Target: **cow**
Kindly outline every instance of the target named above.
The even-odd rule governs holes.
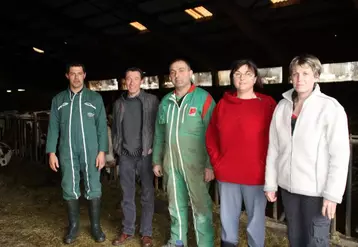
[[[6,166],[8,165],[11,159],[13,152],[13,151],[6,143],[2,142],[0,142],[0,165],[1,167]]]

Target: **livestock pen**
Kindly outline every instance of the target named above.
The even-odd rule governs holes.
[[[22,114],[11,112],[0,114],[0,142],[5,144],[12,153],[11,161],[6,163],[0,170],[0,211],[1,215],[0,224],[8,227],[0,232],[0,246],[61,246],[63,236],[67,222],[64,204],[61,198],[60,175],[51,171],[48,167],[48,162],[45,150],[45,144],[49,112],[45,111]],[[350,160],[347,186],[343,203],[338,206],[336,218],[332,222],[331,233],[332,245],[345,246],[358,246],[355,239],[357,235],[353,228],[358,225],[358,221],[356,209],[353,205],[358,202],[357,183],[357,153],[355,149],[358,140],[358,136],[352,135],[350,137],[352,155]],[[120,193],[116,169],[112,162],[103,172],[102,180],[103,186],[103,200],[102,223],[108,239],[102,246],[111,246],[110,241],[116,234],[121,224]],[[153,221],[155,246],[161,246],[169,235],[170,218],[167,211],[166,192],[161,179],[156,178],[153,182],[156,189],[156,207]],[[278,203],[268,204],[267,211],[267,225],[266,246],[288,246],[285,231],[286,227],[282,205]],[[216,236],[216,247],[220,242],[220,220],[218,215],[220,203],[216,181],[213,181],[210,191],[214,202],[214,220]],[[82,227],[80,239],[74,246],[90,246],[94,245],[86,228]],[[244,213],[241,220],[240,235],[242,240],[239,246],[247,246],[245,232],[246,217]],[[84,200],[81,200],[81,222],[84,226],[88,226],[88,218],[84,209],[86,205]],[[192,225],[189,229],[189,240],[190,246],[195,246],[195,239]],[[140,246],[139,238],[133,240],[133,246]],[[0,158],[5,158],[6,151]],[[136,205],[140,205],[139,200]]]

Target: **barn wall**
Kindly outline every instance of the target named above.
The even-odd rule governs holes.
[[[35,91],[18,92],[8,93],[0,92],[0,111],[16,110],[21,111],[32,111],[49,110],[50,108],[52,98],[60,91],[39,90]],[[358,112],[356,109],[358,105],[358,100],[356,96],[358,95],[358,82],[340,82],[338,83],[320,83],[321,90],[328,95],[336,98],[345,108],[352,123],[358,122]],[[281,100],[281,94],[292,86],[288,84],[270,84],[272,85],[265,85],[264,92],[270,95],[277,100]],[[112,104],[118,97],[121,93],[121,91],[110,91],[101,93],[108,111],[111,111]],[[229,89],[228,87],[206,87],[205,89],[210,92],[216,101],[220,99],[225,91]],[[149,90],[149,92],[154,94],[161,98],[167,93],[171,91],[171,89],[161,89],[157,90]]]

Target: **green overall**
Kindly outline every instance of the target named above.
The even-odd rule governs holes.
[[[101,197],[100,171],[96,167],[96,157],[100,151],[108,152],[108,142],[107,123],[105,110],[102,98],[99,93],[84,88],[81,92],[74,94],[69,90],[65,90],[54,97],[52,101],[46,148],[46,153],[55,153],[59,138],[59,163],[62,174],[62,180],[63,198],[66,200],[74,200],[79,198],[81,194],[80,189],[80,171],[82,172],[84,180],[85,194],[86,199],[91,200],[95,198]]]
[[[192,208],[197,242],[198,247],[214,247],[214,235],[212,221],[212,200],[209,194],[208,189],[209,183],[204,182],[204,172],[205,168],[212,168],[208,156],[205,145],[205,133],[210,120],[215,103],[211,96],[204,90],[193,85],[187,94],[179,100],[176,98],[175,93],[171,93],[165,96],[160,104],[157,116],[153,150],[153,164],[160,165],[163,167],[169,199],[169,210],[171,217],[171,238],[169,242],[174,245],[176,240],[182,240],[187,247],[188,215],[188,205],[189,199]]]

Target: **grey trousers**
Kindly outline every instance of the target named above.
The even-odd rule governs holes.
[[[248,216],[247,232],[248,240],[248,246],[253,247],[264,247],[265,237],[265,211],[267,200],[265,197],[262,185],[245,185],[232,183],[222,182],[219,181],[220,207],[220,214],[222,230],[221,235],[221,247],[237,246],[239,240],[238,236],[239,228],[239,220],[241,213],[242,203],[244,203],[246,212]]]
[[[124,217],[122,221],[123,229],[123,233],[130,235],[134,235],[135,231],[136,211],[135,197],[136,191],[136,175],[139,176],[141,183],[141,204],[142,208],[141,213],[141,219],[140,232],[142,236],[152,236],[152,222],[154,210],[154,175],[152,169],[152,156],[150,155],[143,157],[134,157],[123,155],[121,155],[119,159],[119,175],[120,183],[123,195],[122,202],[122,209]]]
[[[321,212],[323,203],[323,197],[313,197],[296,194],[291,193],[283,189],[281,189],[283,203],[288,225],[288,236],[291,247],[329,247],[330,220],[325,216],[323,216]]]

